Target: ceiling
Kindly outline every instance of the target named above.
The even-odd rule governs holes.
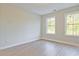
[[[21,7],[31,12],[35,13],[39,15],[42,15],[53,12],[56,10],[57,11],[62,9],[67,8],[78,5],[78,3],[24,3],[22,4],[16,4],[16,5]]]

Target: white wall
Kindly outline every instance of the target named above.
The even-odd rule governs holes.
[[[41,30],[42,30],[41,35],[42,33],[41,38],[54,41],[62,42],[70,44],[77,45],[79,46],[79,36],[75,37],[76,36],[66,36],[65,33],[64,28],[65,30],[65,18],[64,17],[65,13],[77,11],[79,11],[79,6],[75,6],[77,7],[73,7],[65,9],[52,13],[46,14],[48,15],[43,15],[42,18],[41,23],[42,21],[41,25],[42,23],[41,27],[42,25]],[[56,34],[54,35],[50,34],[46,34],[46,24],[45,26],[46,22],[46,17],[50,17],[51,16],[56,16]]]
[[[39,40],[38,39],[40,35],[40,16],[33,13],[31,13],[19,7],[12,5],[4,4],[0,4],[0,49],[6,48],[11,46],[18,45],[24,43],[30,42],[35,40]]]

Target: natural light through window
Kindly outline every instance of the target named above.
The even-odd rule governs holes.
[[[51,17],[47,19],[47,33],[50,34],[55,34],[55,17]]]
[[[75,14],[70,14],[66,16],[66,35],[70,35],[79,36],[79,13],[73,13]]]

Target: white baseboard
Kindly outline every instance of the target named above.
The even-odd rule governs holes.
[[[61,43],[74,46],[77,47],[79,47],[79,44],[74,43],[72,42],[73,43],[64,41],[52,39],[45,38],[41,38],[41,39],[51,41]]]
[[[0,51],[1,50],[13,47],[24,44],[29,43],[40,39],[37,37],[34,38],[30,39],[30,41],[26,41],[15,44],[10,45],[2,47],[0,47]]]

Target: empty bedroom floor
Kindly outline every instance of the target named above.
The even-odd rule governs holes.
[[[70,46],[62,44],[57,43],[44,40],[39,40],[29,43],[21,45],[14,47],[2,50],[0,50],[0,55],[3,56],[79,56],[79,48],[77,47]]]

